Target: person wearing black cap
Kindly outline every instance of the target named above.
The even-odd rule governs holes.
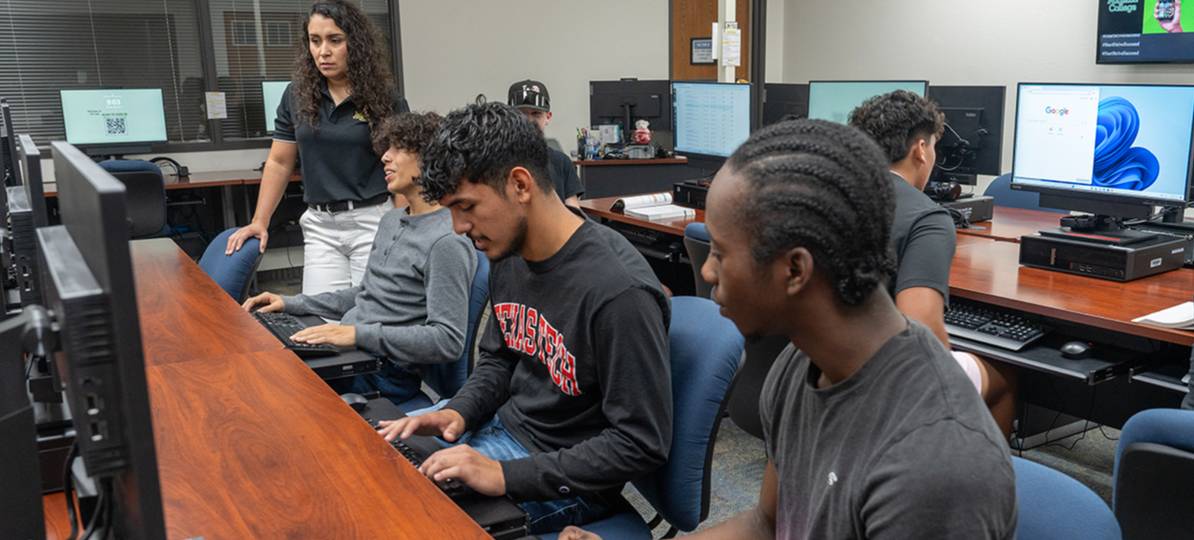
[[[549,95],[546,86],[541,82],[529,79],[511,84],[508,93],[508,104],[516,108],[525,115],[544,133],[552,118]],[[549,175],[561,200],[569,206],[579,207],[579,197],[583,192],[583,186],[577,174],[575,165],[570,157],[564,153],[549,147]]]

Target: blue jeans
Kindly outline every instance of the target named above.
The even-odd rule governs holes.
[[[605,506],[589,497],[578,496],[566,499],[518,502],[518,505],[527,513],[529,522],[528,531],[532,534],[544,534],[559,531],[569,525],[583,525],[609,516],[612,512]],[[463,435],[457,443],[449,443],[439,439],[439,443],[446,448],[459,444],[467,444],[486,457],[499,461],[508,461],[530,457],[530,452],[508,432],[496,414],[492,419],[478,428]],[[438,410],[447,404],[447,400],[442,400],[434,406],[410,412],[409,416],[415,416]]]

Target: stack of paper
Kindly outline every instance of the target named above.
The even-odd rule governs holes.
[[[1146,323],[1168,328],[1194,330],[1194,302],[1185,302],[1185,303],[1134,319],[1133,322]]]
[[[642,195],[620,198],[614,203],[612,211],[622,211],[625,215],[651,221],[683,219],[695,219],[695,213],[693,209],[672,204],[672,195],[669,191],[661,193]]]

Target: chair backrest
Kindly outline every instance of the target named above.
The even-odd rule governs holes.
[[[250,238],[242,245],[241,249],[229,255],[224,254],[228,239],[238,228],[230,228],[221,233],[209,243],[199,261],[199,266],[237,302],[243,302],[249,291],[253,276],[261,260],[260,244],[258,238]]]
[[[468,320],[467,321],[464,351],[458,361],[445,364],[429,364],[420,366],[423,381],[438,394],[440,399],[451,398],[463,386],[469,375],[475,362],[473,356],[475,349],[475,342],[482,313],[488,301],[489,291],[489,261],[484,252],[477,251],[477,268],[470,288]]]
[[[1062,473],[1040,464],[1016,457],[1012,457],[1015,476],[1018,517],[1016,536],[1017,540],[1035,540],[1039,539],[1060,540],[1117,540],[1121,538],[1119,525],[1111,511],[1100,497],[1084,485]]]
[[[705,298],[711,298],[711,285],[704,281],[701,275],[701,268],[709,255],[710,249],[710,242],[706,226],[702,223],[690,223],[685,227],[684,244],[691,263],[694,279],[696,295]]]
[[[1065,210],[1041,207],[1039,201],[1039,194],[1035,192],[1019,190],[1012,190],[1011,185],[1011,174],[1004,174],[993,179],[984,191],[984,195],[993,197],[995,205],[1007,207],[1062,213],[1068,213]]]
[[[1194,411],[1175,409],[1153,409],[1137,413],[1124,425],[1118,445],[1113,478],[1113,508],[1126,540],[1150,538],[1175,538],[1189,536],[1194,527],[1194,481]]]
[[[683,531],[694,530],[708,515],[712,452],[725,403],[725,399],[743,350],[743,338],[731,321],[721,316],[716,304],[705,298],[680,296],[671,298],[671,319],[669,331],[670,361],[673,396],[673,425],[672,442],[668,460],[660,469],[634,482],[637,489],[670,524]]]
[[[159,235],[166,226],[166,205],[164,179],[159,167],[151,162],[140,160],[107,160],[98,164],[126,186],[128,211],[131,228],[130,234],[133,239]]]
[[[791,341],[782,335],[747,338],[743,358],[736,374],[727,404],[729,417],[742,430],[758,438],[763,438],[762,420],[759,411],[759,400],[764,382],[776,358]]]

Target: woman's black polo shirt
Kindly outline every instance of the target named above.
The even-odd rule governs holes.
[[[361,201],[381,194],[387,191],[380,157],[372,151],[370,123],[357,109],[351,96],[335,106],[325,82],[321,86],[322,97],[319,110],[320,120],[318,127],[314,127],[296,117],[293,112],[296,108],[292,102],[291,91],[292,84],[287,86],[278,107],[273,139],[286,142],[297,142],[304,190],[304,201],[308,204],[324,204],[337,201]],[[394,112],[408,112],[409,108],[405,99],[395,96],[393,107]]]

